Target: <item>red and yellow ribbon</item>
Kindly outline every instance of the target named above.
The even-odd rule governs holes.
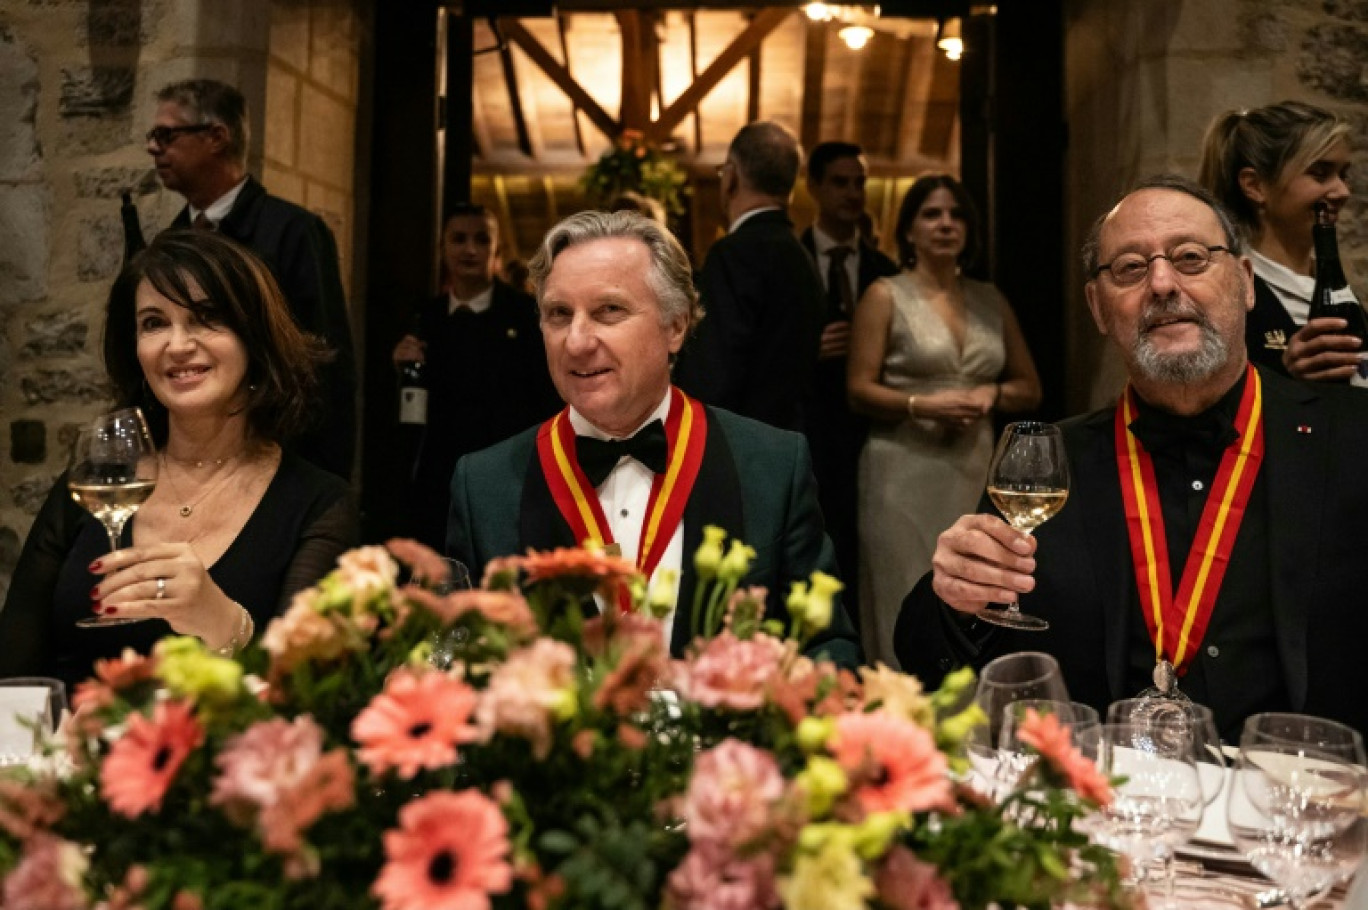
[[[654,476],[638,546],[636,565],[646,578],[650,578],[680,523],[700,467],[706,445],[707,423],[704,407],[672,386],[670,409],[665,425],[669,456],[666,472]],[[537,444],[541,467],[557,507],[579,541],[608,546],[615,543],[596,491],[578,464],[574,432],[567,407],[541,426],[538,435]]]
[[[1159,661],[1167,657],[1180,673],[1185,672],[1205,634],[1264,453],[1261,383],[1257,371],[1250,365],[1234,426],[1240,436],[1224,451],[1175,595],[1168,549],[1152,459],[1128,428],[1135,416],[1134,390],[1128,386],[1121,398],[1115,417],[1117,461],[1133,560],[1144,617]]]

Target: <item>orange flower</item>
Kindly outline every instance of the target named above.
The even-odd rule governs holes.
[[[1041,713],[1029,707],[1018,729],[1018,739],[1034,749],[1053,767],[1068,780],[1070,786],[1084,798],[1102,806],[1108,805],[1112,798],[1109,780],[1097,770],[1094,763],[1073,746],[1071,731],[1052,713]]]
[[[302,832],[308,829],[325,813],[350,807],[355,799],[353,772],[345,750],[339,748],[324,754],[281,799],[264,809],[259,820],[263,835],[263,844],[270,851],[285,854],[297,853],[304,846]]]
[[[436,792],[406,804],[399,812],[400,828],[387,831],[383,837],[386,862],[370,891],[381,900],[383,910],[489,910],[491,894],[508,892],[512,882],[512,868],[507,859],[510,848],[506,821],[497,805],[473,789],[459,792]]]
[[[610,555],[604,551],[579,548],[561,548],[546,552],[529,551],[521,561],[521,567],[527,574],[527,581],[532,584],[548,580],[575,577],[596,581],[599,590],[611,593],[638,573],[634,564],[622,558]]]
[[[149,810],[158,811],[173,779],[187,757],[203,741],[203,731],[194,717],[190,705],[180,701],[168,701],[157,704],[151,719],[139,714],[130,715],[127,732],[111,748],[100,769],[100,792],[113,811],[133,819]]]
[[[932,734],[920,726],[882,711],[870,713],[846,713],[836,718],[836,732],[831,748],[835,758],[849,776],[855,800],[865,812],[947,810],[955,809],[945,755],[936,749]]]
[[[415,587],[404,589],[407,597],[437,617],[445,624],[450,625],[469,613],[476,612],[488,621],[503,626],[524,637],[529,637],[537,631],[536,619],[526,601],[520,593],[512,592],[477,590],[459,591],[443,596]]]
[[[648,693],[665,672],[668,665],[668,658],[663,641],[657,629],[654,637],[632,639],[612,670],[605,678],[593,697],[593,705],[600,710],[611,710],[620,715],[628,715],[648,707]]]
[[[415,580],[421,580],[426,583],[439,584],[449,580],[450,567],[444,558],[427,546],[413,539],[395,538],[386,542],[385,547],[391,555],[409,568]]]
[[[475,691],[462,681],[438,672],[419,672],[400,668],[390,674],[384,689],[353,721],[350,734],[359,743],[358,758],[379,776],[392,768],[404,779],[412,778],[420,768],[434,769],[448,766],[456,760],[458,745],[479,739],[479,733],[468,722],[477,702]]]

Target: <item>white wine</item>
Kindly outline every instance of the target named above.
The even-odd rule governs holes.
[[[1034,488],[1026,490],[1016,490],[1003,487],[988,486],[988,494],[992,502],[1014,528],[1029,533],[1061,510],[1067,499],[1068,491],[1064,489],[1050,489]]]
[[[155,486],[155,480],[135,480],[125,483],[114,484],[80,483],[72,482],[69,486],[72,498],[103,524],[120,528],[149,497]]]

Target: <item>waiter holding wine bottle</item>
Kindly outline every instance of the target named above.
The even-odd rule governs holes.
[[[903,667],[930,684],[958,664],[981,665],[999,654],[1028,648],[1057,657],[1072,697],[1100,708],[1154,685],[1211,706],[1223,735],[1233,735],[1248,714],[1283,709],[1325,716],[1368,730],[1368,704],[1352,683],[1368,636],[1368,560],[1363,559],[1359,529],[1368,510],[1368,479],[1358,462],[1368,443],[1361,392],[1337,385],[1295,383],[1267,367],[1250,365],[1243,342],[1246,314],[1254,304],[1253,267],[1231,219],[1204,188],[1181,177],[1165,175],[1147,179],[1096,223],[1084,248],[1087,300],[1098,329],[1117,346],[1130,380],[1116,405],[1061,424],[1071,475],[1068,502],[1031,537],[991,513],[964,516],[940,536],[930,572],[905,601],[894,641]],[[1014,604],[1050,622],[1047,631],[1002,630],[978,621],[989,604]]]

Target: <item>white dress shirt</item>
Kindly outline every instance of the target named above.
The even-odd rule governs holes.
[[[845,258],[842,266],[846,273],[850,287],[857,300],[859,295],[859,266],[861,253],[858,234],[853,235],[849,241],[837,241],[825,233],[815,222],[812,227],[812,232],[819,274],[824,288],[829,291],[828,283],[831,260],[830,250],[834,247],[841,246],[851,251]]]
[[[492,302],[493,283],[490,286],[470,299],[463,300],[455,296],[454,292],[449,291],[448,308],[448,314],[451,315],[464,306],[477,315],[487,311]]]
[[[229,213],[247,181],[246,176],[239,183],[212,203],[204,210],[198,210],[193,205],[189,206],[189,216],[192,224],[201,213],[205,215],[216,228]]]
[[[613,539],[620,547],[622,557],[632,562],[636,562],[650,491],[656,475],[634,458],[624,456],[596,490]],[[663,568],[680,573],[683,562],[683,519],[674,531],[648,583],[653,582]],[[585,435],[604,440],[626,438],[610,436],[593,425],[572,406],[569,410],[569,420],[577,435]],[[657,407],[629,436],[657,418],[665,423],[670,411],[671,396],[668,390]],[[663,633],[666,646],[670,645],[678,595],[677,586],[672,601],[674,605],[663,621]],[[604,609],[605,605],[599,600],[599,608]]]
[[[734,233],[743,224],[755,216],[765,212],[776,211],[782,211],[782,207],[778,206],[763,206],[747,211],[740,216],[729,226],[728,233]]]

